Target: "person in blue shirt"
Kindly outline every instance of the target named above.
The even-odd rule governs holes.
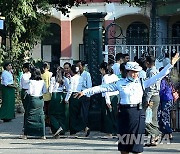
[[[1,118],[4,122],[8,122],[10,121],[14,118],[15,118],[15,88],[16,88],[14,84],[14,80],[12,72],[12,64],[10,62],[6,62],[3,67],[4,69],[1,76],[2,92],[2,104],[0,110],[0,120]]]
[[[152,85],[163,78],[164,77],[168,74],[169,74],[174,64],[178,61],[179,57],[179,56],[178,52],[172,59],[171,64],[168,64],[161,72],[147,80],[141,82],[139,78],[138,77],[139,71],[143,70],[142,69],[137,62],[127,62],[126,66],[125,67],[127,71],[127,77],[120,80],[114,83],[99,85],[101,86],[96,86],[82,91],[75,94],[74,95],[75,98],[79,98],[83,96],[84,95],[92,95],[98,93],[106,92],[119,91],[120,98],[121,98],[119,103],[118,124],[118,134],[119,138],[118,145],[118,150],[123,154],[127,154],[130,152],[136,153],[140,153],[143,152],[143,142],[144,138],[143,136],[145,132],[145,115],[141,105],[142,102],[143,90],[144,89]],[[136,138],[137,140],[133,139]]]
[[[172,130],[170,124],[170,113],[173,106],[173,90],[172,83],[169,76],[168,75],[162,79],[160,86],[160,98],[159,113],[158,117],[159,123],[159,127],[160,131],[164,134],[163,135],[167,134],[169,135],[169,139],[172,139]],[[160,68],[161,71],[164,68]]]

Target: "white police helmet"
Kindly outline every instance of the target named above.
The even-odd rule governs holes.
[[[140,66],[139,65],[137,62],[127,62],[125,66],[126,71],[127,70],[131,70],[136,71],[138,72],[142,70],[142,67]]]

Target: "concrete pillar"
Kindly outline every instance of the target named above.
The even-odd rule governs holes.
[[[61,51],[60,66],[64,66],[62,65],[66,62],[70,62],[71,64],[73,63],[72,54],[72,36],[71,21],[61,21]]]

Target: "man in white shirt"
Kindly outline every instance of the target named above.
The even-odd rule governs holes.
[[[91,76],[89,72],[85,71],[85,62],[83,61],[78,61],[77,63],[77,67],[79,67],[81,78],[82,76],[83,80],[82,90],[84,90],[92,87],[92,83]],[[81,114],[84,121],[86,125],[85,132],[86,130],[86,136],[88,136],[90,132],[90,130],[88,126],[88,117],[89,113],[90,101],[90,96],[88,96],[86,97],[85,95],[84,100],[82,103],[81,110]]]
[[[121,53],[117,53],[116,56],[116,63],[114,63],[113,67],[112,65],[113,72],[115,75],[119,75],[120,73],[120,64],[124,63],[123,62],[123,54]]]

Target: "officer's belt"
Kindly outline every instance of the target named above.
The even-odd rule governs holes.
[[[119,104],[119,107],[122,108],[130,108],[137,107],[137,108],[141,106],[142,104],[143,103],[140,103],[136,104]]]

